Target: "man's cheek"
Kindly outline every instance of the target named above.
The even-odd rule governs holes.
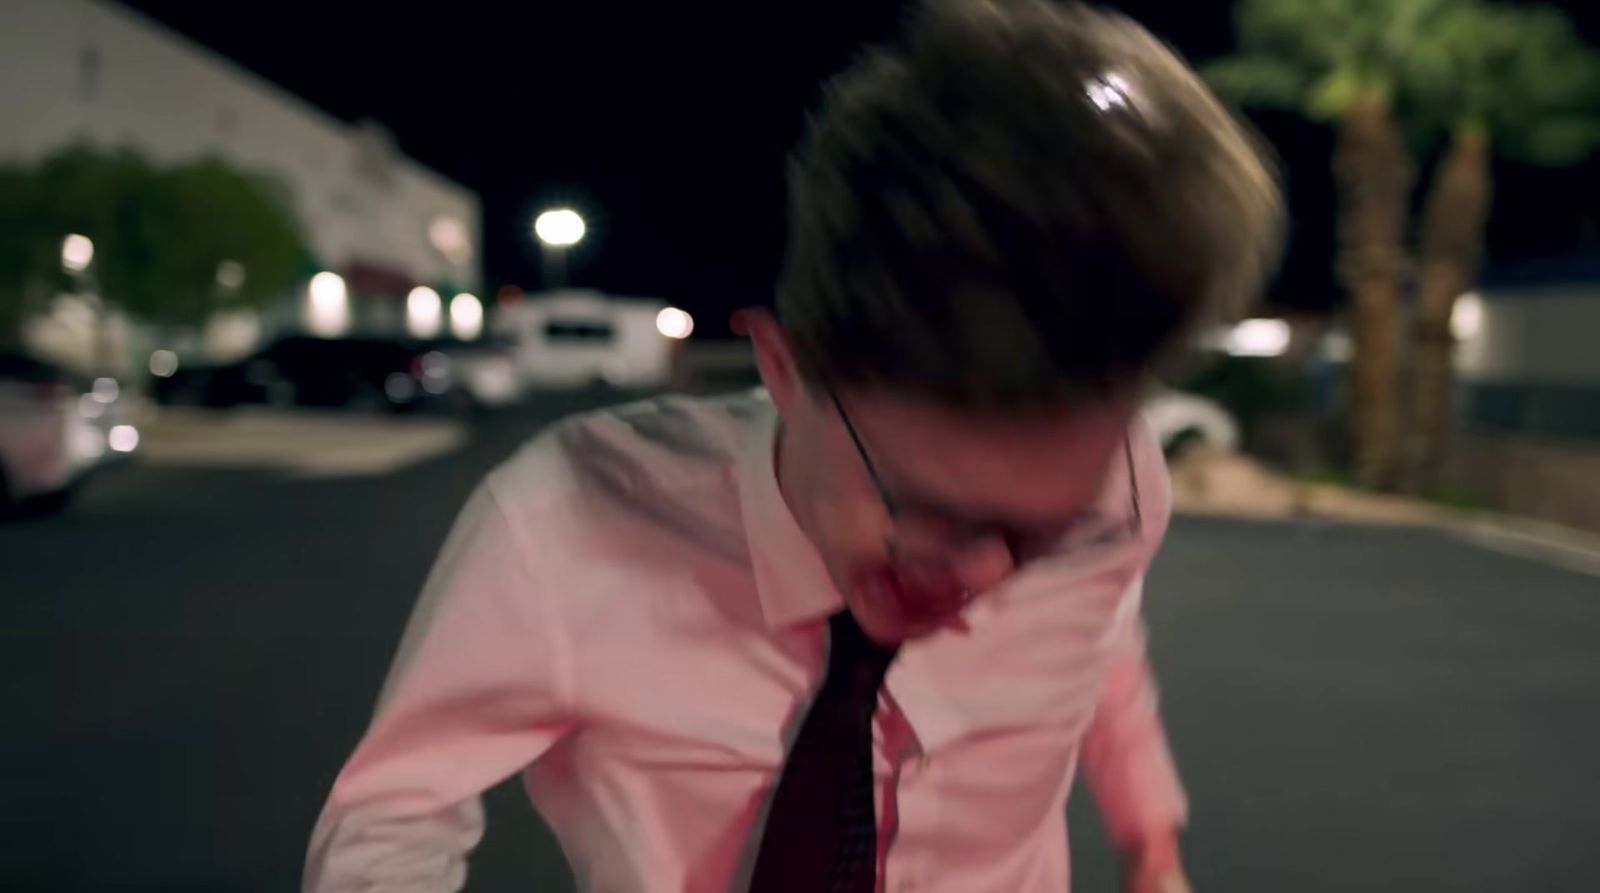
[[[956,572],[965,588],[971,593],[984,593],[996,587],[1017,570],[1010,547],[1000,537],[990,537],[974,545],[965,551],[956,565]]]
[[[908,623],[918,626],[939,624],[959,612],[968,599],[968,590],[949,566],[925,564],[908,566],[885,565],[868,574],[862,582],[870,597],[889,607]]]

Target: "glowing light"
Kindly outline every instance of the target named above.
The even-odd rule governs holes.
[[[416,394],[416,384],[412,377],[403,373],[395,372],[386,377],[384,389],[390,399],[398,403],[404,403],[410,401]]]
[[[431,394],[438,395],[446,393],[451,386],[451,365],[448,357],[439,351],[430,351],[421,358],[420,364],[422,373],[421,382],[423,389]]]
[[[95,400],[108,405],[118,399],[120,388],[116,380],[106,377],[96,378],[93,383],[91,392]]]
[[[1331,331],[1322,339],[1322,350],[1324,358],[1331,362],[1340,363],[1349,362],[1355,352],[1352,338],[1348,333],[1341,331]]]
[[[244,266],[237,261],[229,260],[224,260],[219,263],[216,275],[216,281],[219,287],[228,292],[236,291],[242,287],[246,279],[246,272]]]
[[[1226,348],[1229,355],[1245,357],[1274,357],[1283,355],[1288,349],[1291,339],[1291,329],[1287,321],[1279,319],[1248,319],[1237,324],[1228,334]]]
[[[325,337],[336,337],[344,333],[349,327],[350,317],[347,288],[344,279],[335,273],[325,271],[315,275],[310,282],[308,311],[306,321],[308,329],[314,334]]]
[[[440,295],[433,289],[422,285],[411,290],[407,299],[407,323],[409,331],[418,338],[430,338],[438,336],[442,323],[442,303]]]
[[[427,231],[429,243],[454,264],[467,264],[472,258],[472,248],[467,227],[460,219],[448,216],[438,216],[430,221]]]
[[[543,212],[536,218],[534,229],[538,238],[547,245],[554,247],[566,247],[574,245],[581,241],[586,232],[585,222],[577,212],[571,209],[563,208]]]
[[[1469,341],[1479,336],[1483,330],[1485,315],[1485,306],[1482,296],[1475,292],[1467,292],[1457,298],[1451,313],[1450,325],[1451,333],[1457,341]]]
[[[149,369],[152,375],[163,378],[169,378],[175,374],[179,367],[179,362],[177,354],[170,350],[163,349],[152,352],[149,362]]]
[[[140,435],[136,428],[130,425],[117,425],[112,428],[108,436],[108,443],[112,450],[121,453],[130,453],[137,449],[140,441]]]
[[[98,427],[87,425],[76,427],[72,441],[75,452],[80,456],[90,460],[97,460],[105,454],[107,446],[106,437]]]
[[[70,234],[63,240],[61,252],[61,262],[63,267],[70,272],[80,273],[86,270],[92,262],[95,251],[95,246],[91,239],[81,234]]]
[[[450,304],[450,321],[452,333],[461,340],[473,340],[479,337],[483,330],[484,314],[483,305],[477,297],[468,293],[456,294]]]
[[[687,338],[692,333],[694,326],[692,316],[683,310],[673,307],[668,307],[659,312],[656,319],[656,325],[660,334],[670,339],[679,340]]]

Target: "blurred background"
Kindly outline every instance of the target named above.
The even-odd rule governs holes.
[[[757,384],[730,314],[768,300],[785,237],[784,162],[825,77],[897,29],[903,3],[528,4],[510,11],[469,3],[375,10],[353,3],[0,0],[0,680],[8,714],[0,755],[0,889],[292,890],[311,823],[340,763],[360,735],[405,617],[455,511],[483,473],[560,415],[668,389],[719,392]],[[1152,577],[1148,611],[1175,744],[1195,802],[1190,864],[1198,890],[1592,890],[1600,816],[1600,119],[1600,7],[1583,0],[1132,0],[1114,4],[1178,47],[1269,142],[1283,170],[1293,223],[1288,258],[1260,307],[1199,334],[1185,363],[1150,393],[1145,412],[1168,448],[1181,515]],[[560,852],[512,786],[496,791],[470,890],[572,889]],[[1077,890],[1115,889],[1091,809],[1076,796],[1071,813]]]

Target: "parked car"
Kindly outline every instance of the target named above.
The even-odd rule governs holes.
[[[1231,414],[1217,402],[1197,395],[1170,389],[1158,389],[1146,396],[1143,413],[1169,458],[1174,458],[1202,443],[1226,451],[1237,450],[1241,441],[1238,426]]]
[[[591,291],[569,290],[531,298],[499,314],[495,331],[515,344],[518,369],[530,387],[578,387],[599,384],[620,388],[649,388],[667,385],[672,378],[683,340],[692,332],[693,320],[688,314],[659,300],[614,297]]]
[[[502,408],[520,401],[526,390],[524,379],[518,367],[516,345],[510,338],[487,335],[475,340],[440,338],[415,342],[415,347],[420,353],[420,386],[429,399],[444,400],[457,409],[480,410]]]
[[[399,341],[374,338],[327,339],[308,336],[290,336],[278,339],[257,352],[232,363],[199,365],[170,363],[152,373],[151,394],[158,403],[226,407],[250,404],[408,409],[423,401],[424,349]]]
[[[524,391],[511,342],[493,337],[474,341],[441,338],[424,340],[371,337],[323,338],[297,335],[281,338],[242,360],[225,364],[185,365],[170,358],[152,373],[151,393],[158,403],[226,407],[253,404],[404,410],[431,408],[455,411],[501,407],[516,401]]]
[[[138,450],[139,430],[129,422],[118,382],[108,378],[90,380],[16,351],[0,351],[0,508],[8,512],[28,503],[54,508],[64,504],[76,485],[88,472],[114,458]]]

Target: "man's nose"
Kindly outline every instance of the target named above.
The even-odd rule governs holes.
[[[969,593],[978,594],[995,587],[1015,571],[1015,563],[1010,549],[1002,536],[994,535],[984,537],[963,549],[956,563],[957,575]]]

